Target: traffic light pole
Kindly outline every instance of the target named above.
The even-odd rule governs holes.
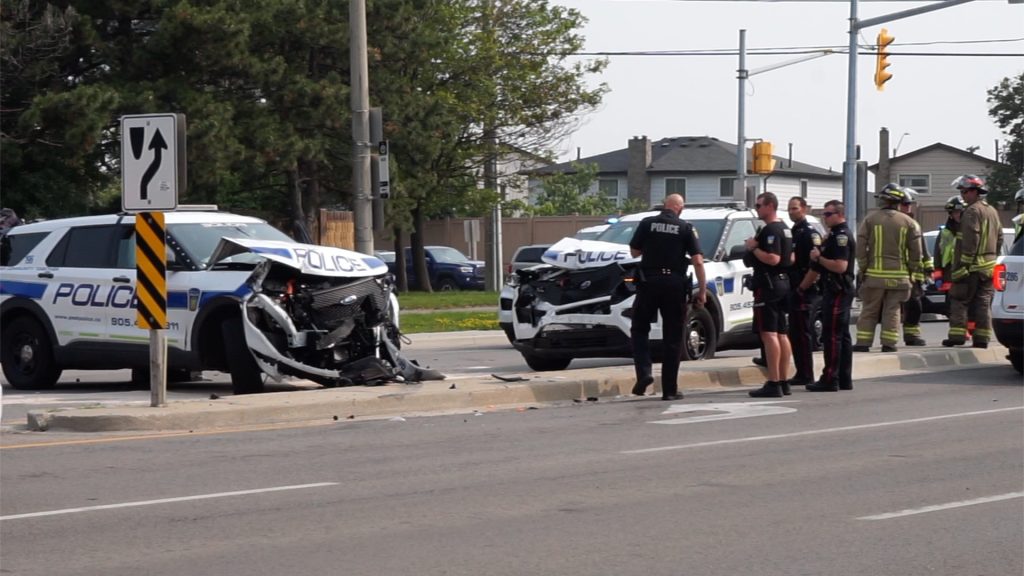
[[[856,100],[857,78],[857,39],[860,31],[868,27],[920,14],[934,11],[974,1],[975,0],[950,0],[864,20],[858,20],[858,0],[850,0],[850,19],[848,57],[847,131],[846,136],[846,157],[843,167],[843,201],[846,207],[847,220],[856,226],[859,221],[859,209],[857,205],[856,146]]]
[[[368,78],[366,19],[365,0],[351,0],[349,4],[350,34],[351,103],[353,147],[352,162],[352,205],[355,230],[355,251],[365,254],[373,254],[374,242],[372,227],[372,202],[370,190],[371,173]]]

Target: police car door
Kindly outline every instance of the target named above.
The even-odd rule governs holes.
[[[744,286],[744,279],[752,274],[752,270],[743,263],[742,258],[736,258],[735,255],[745,252],[744,241],[756,235],[755,221],[751,219],[733,220],[731,227],[727,232],[723,244],[722,261],[713,265],[714,272],[707,271],[708,282],[714,285],[714,289],[721,303],[723,319],[723,332],[729,333],[739,326],[752,325],[753,315],[753,293]],[[730,259],[730,253],[735,257]]]
[[[115,250],[116,260],[113,266],[116,270],[117,286],[115,290],[118,297],[111,307],[110,332],[110,338],[124,344],[148,345],[150,332],[137,326],[137,303],[134,299],[134,289],[137,280],[136,259],[136,246],[133,222],[127,222],[120,227],[115,238]],[[123,306],[122,294],[131,294],[130,306]]]
[[[60,346],[98,344],[108,338],[112,310],[118,307],[129,308],[134,297],[130,278],[124,277],[115,267],[115,241],[118,225],[84,226],[69,228],[46,260],[49,283],[43,299],[44,307],[50,314]]]

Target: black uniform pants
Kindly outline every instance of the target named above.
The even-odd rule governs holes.
[[[813,364],[813,354],[816,335],[814,331],[814,316],[821,298],[814,288],[807,291],[793,290],[790,295],[789,324],[789,338],[791,345],[795,368],[794,380],[806,383],[813,382],[815,375]]]
[[[662,341],[663,349],[661,378],[663,396],[676,395],[684,319],[686,311],[686,279],[680,275],[648,275],[646,280],[640,283],[634,303],[631,331],[635,370],[638,381],[652,376],[652,361],[649,337],[651,323],[656,320],[656,315],[660,312],[662,320]]]
[[[850,292],[837,292],[826,289],[822,297],[821,310],[823,328],[822,333],[824,365],[820,382],[824,384],[835,384],[842,388],[852,388],[852,351],[849,325],[850,321],[850,311],[854,294]]]

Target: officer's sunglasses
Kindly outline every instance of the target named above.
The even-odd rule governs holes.
[[[837,212],[827,211],[825,211],[821,214],[826,218],[834,215],[838,213]]]

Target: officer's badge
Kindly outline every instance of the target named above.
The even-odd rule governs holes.
[[[840,234],[836,236],[837,246],[844,247],[848,245],[848,236],[844,234]]]
[[[774,235],[771,235],[767,236],[767,241],[769,244],[773,244],[775,240],[775,236]]]
[[[812,245],[817,246],[821,246],[822,242],[820,234],[814,233],[811,235]]]
[[[787,228],[785,229],[784,230],[784,236],[787,238],[792,238],[792,234],[791,229]]]

